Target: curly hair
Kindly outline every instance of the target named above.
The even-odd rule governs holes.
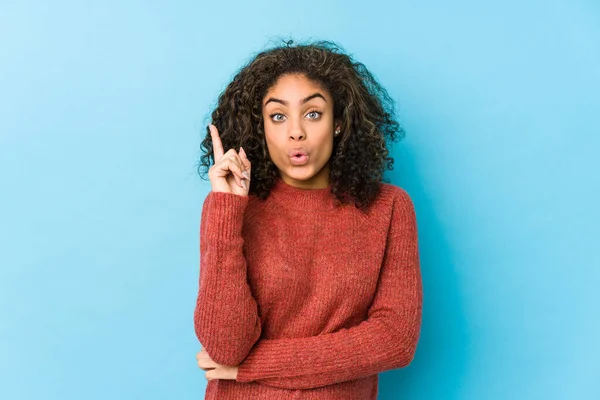
[[[394,159],[388,156],[386,141],[398,141],[404,137],[404,130],[396,120],[393,100],[364,65],[354,60],[335,42],[324,40],[306,44],[294,44],[292,39],[282,44],[259,52],[240,69],[218,98],[218,103],[212,114],[212,122],[218,130],[224,149],[243,147],[252,165],[250,193],[264,200],[269,194],[279,174],[269,155],[265,137],[262,110],[262,100],[281,75],[299,73],[321,86],[329,92],[334,101],[334,119],[341,121],[341,134],[335,138],[330,162],[330,176],[331,192],[337,204],[352,203],[358,208],[364,210],[371,204],[379,192],[385,169],[392,170]],[[200,147],[205,151],[197,167],[198,172],[204,179],[214,159],[210,130],[206,126],[206,134]]]

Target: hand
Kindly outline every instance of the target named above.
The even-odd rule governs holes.
[[[196,354],[197,361],[200,368],[206,371],[205,376],[207,380],[218,379],[232,380],[236,380],[238,372],[238,366],[226,366],[218,364],[213,361],[205,350],[201,348],[200,352]]]
[[[246,155],[245,151],[240,147],[239,155],[233,147],[224,154],[223,146],[216,127],[210,123],[209,127],[211,134],[215,164],[209,169],[208,173],[213,192],[222,192],[231,193],[244,196],[248,195],[250,183],[251,171],[251,164]]]

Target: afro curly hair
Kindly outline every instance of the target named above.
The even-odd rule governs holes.
[[[267,198],[280,172],[271,160],[266,144],[262,111],[262,101],[267,92],[277,81],[280,76],[287,74],[302,74],[328,91],[334,101],[334,119],[340,121],[342,134],[335,138],[330,163],[330,175],[331,193],[337,200],[336,204],[352,203],[361,210],[366,209],[378,195],[385,169],[392,170],[394,160],[390,157],[386,141],[398,141],[405,136],[404,130],[396,120],[393,100],[365,66],[351,57],[335,42],[323,40],[304,44],[294,44],[293,40],[284,40],[283,44],[259,52],[239,70],[218,98],[218,103],[211,116],[212,122],[218,130],[224,149],[243,147],[252,166],[251,186],[248,193],[263,199]],[[205,136],[201,144],[202,155],[197,166],[198,173],[204,180],[214,158],[211,134],[207,125]]]

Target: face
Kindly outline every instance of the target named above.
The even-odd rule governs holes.
[[[303,189],[320,188],[326,188],[329,183],[329,161],[332,153],[334,129],[339,129],[339,125],[334,123],[333,112],[333,100],[328,92],[314,82],[299,74],[288,74],[280,77],[274,86],[270,88],[262,101],[262,110],[267,147],[272,161],[276,166],[283,181],[290,185]]]

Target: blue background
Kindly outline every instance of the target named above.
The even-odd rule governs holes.
[[[366,2],[192,1],[3,1],[0,7],[0,369],[0,399],[201,399],[206,381],[194,358],[199,346],[192,327],[199,265],[198,230],[202,202],[211,186],[196,175],[195,166],[208,111],[233,74],[252,54],[281,37],[335,40],[371,70],[397,102],[398,114],[408,136],[393,148],[396,170],[387,177],[410,193],[417,211],[424,286],[424,321],[416,358],[408,368],[380,374],[380,399],[600,399],[600,330],[599,182],[600,4],[596,1],[372,1]]]

